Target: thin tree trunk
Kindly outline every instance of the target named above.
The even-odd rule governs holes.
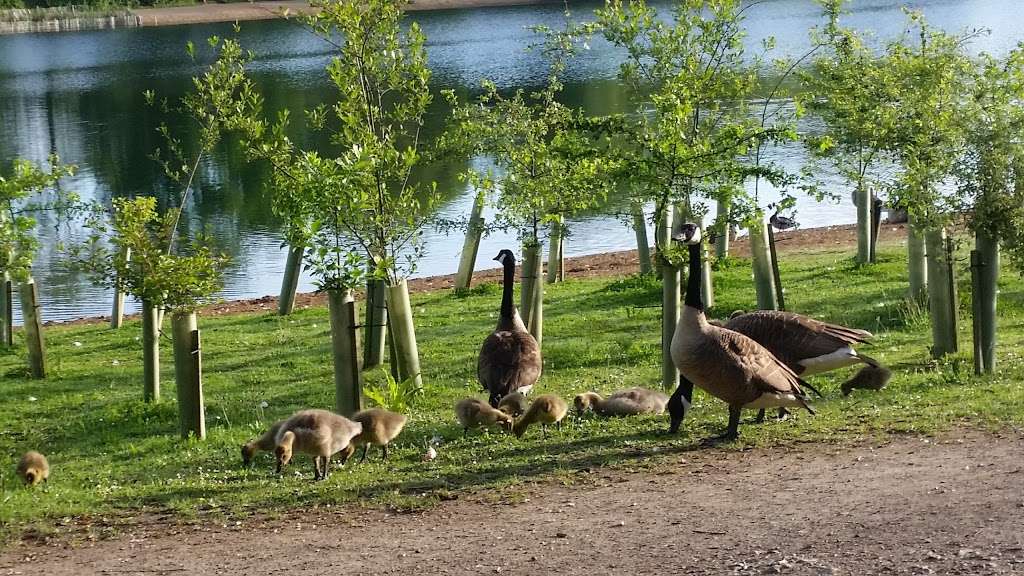
[[[142,327],[144,398],[144,402],[155,402],[160,400],[160,381],[159,338],[160,329],[158,321],[158,308],[146,301],[142,301]]]
[[[927,254],[926,245],[923,231],[919,230],[912,215],[908,217],[908,233],[908,263],[909,297],[918,302],[923,302],[926,296],[928,283]]]
[[[294,306],[299,279],[305,250],[305,246],[289,246],[284,273],[281,286],[278,305],[278,311],[279,315],[284,316],[292,313]]]
[[[1000,264],[999,246],[997,239],[985,234],[978,234],[976,238],[976,249],[980,257],[980,293],[974,294],[974,299],[979,300],[981,350],[983,362],[983,369],[986,374],[994,372],[996,364],[996,351],[998,283]]]
[[[534,297],[530,310],[530,314],[527,320],[527,329],[537,342],[538,346],[542,345],[543,337],[543,306],[544,284],[538,281],[534,285],[533,291]]]
[[[350,416],[361,409],[362,385],[362,371],[359,347],[358,314],[354,295],[351,290],[332,289],[328,291],[335,387],[335,409],[339,414]]]
[[[386,284],[382,279],[372,279],[367,282],[365,333],[363,369],[366,370],[383,364],[385,355],[387,323]]]
[[[31,373],[33,378],[41,379],[46,377],[46,370],[45,347],[39,308],[37,287],[33,278],[29,276],[20,286],[20,296],[25,335],[28,352],[28,360]]]
[[[643,206],[638,202],[633,202],[631,206],[633,221],[633,228],[636,236],[639,264],[641,274],[649,274],[652,270],[651,254],[647,232],[645,216],[643,210]]]
[[[773,310],[777,309],[776,289],[772,269],[770,250],[768,239],[768,224],[760,213],[749,228],[750,242],[755,287],[758,309]]]
[[[857,217],[857,262],[864,264],[871,263],[872,210],[873,206],[871,190],[865,186],[859,186],[854,192],[856,201]]]
[[[125,297],[124,293],[120,288],[120,278],[118,277],[115,282],[111,318],[111,329],[117,329],[122,328],[124,316],[124,309]],[[130,262],[131,256],[131,248],[125,248],[125,260]]]
[[[455,290],[464,290],[470,287],[484,226],[482,214],[484,203],[484,195],[481,191],[476,197],[473,205],[456,276],[455,285]]]
[[[0,277],[0,347],[9,347],[13,346],[13,282],[11,281],[9,273],[5,272]]]
[[[782,285],[780,268],[777,253],[774,229],[770,221],[767,228],[768,234],[768,242],[771,261],[772,275],[777,306],[778,310],[785,310],[784,290]]]
[[[422,389],[422,378],[413,318],[407,283],[403,278],[398,284],[387,286],[388,312],[391,322],[392,335],[398,362],[399,380],[404,381],[413,378],[415,388]]]
[[[729,222],[731,207],[731,199],[727,197],[720,199],[717,203],[717,208],[715,228],[717,233],[715,240],[715,250],[716,258],[721,259],[729,258],[730,238],[731,227]]]
[[[662,385],[664,390],[671,391],[678,387],[679,379],[679,374],[671,355],[671,343],[680,315],[680,290],[681,278],[680,271],[671,265],[664,256],[664,248],[670,245],[675,211],[670,207],[666,207],[658,228],[659,264],[663,286],[662,315]]]
[[[197,326],[197,316],[195,312],[177,312],[172,315],[172,326],[176,385],[180,427],[180,433],[183,438],[193,437],[197,439],[206,438],[205,409],[202,382],[201,349],[200,332]]]
[[[564,280],[563,244],[564,217],[558,215],[557,218],[551,225],[551,230],[549,238],[549,251],[547,265],[546,278],[547,283],[554,283]]]
[[[932,353],[933,358],[939,358],[948,353],[955,353],[958,349],[956,322],[955,280],[950,256],[947,252],[947,241],[945,229],[940,228],[926,232],[927,265],[929,306],[932,325],[933,340]]]

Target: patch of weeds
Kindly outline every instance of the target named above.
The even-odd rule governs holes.
[[[470,297],[495,295],[501,293],[502,289],[502,285],[495,282],[488,282],[475,285],[469,288],[458,288],[451,291],[448,297],[455,299],[465,299]]]

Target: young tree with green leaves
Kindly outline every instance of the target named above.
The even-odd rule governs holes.
[[[36,287],[31,271],[33,262],[39,243],[34,233],[37,222],[34,215],[42,211],[64,212],[77,206],[77,195],[58,189],[53,199],[45,200],[37,197],[44,191],[54,186],[62,176],[73,174],[75,167],[62,165],[56,155],[49,157],[49,169],[44,169],[27,160],[14,160],[9,173],[0,175],[0,346],[7,347],[13,345],[13,285],[18,282],[30,370],[34,378],[45,378],[45,350]]]

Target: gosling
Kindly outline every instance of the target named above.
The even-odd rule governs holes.
[[[529,402],[525,395],[520,392],[514,392],[503,397],[498,405],[498,409],[514,417],[519,417],[528,409]]]
[[[17,466],[17,473],[22,479],[26,485],[34,486],[42,482],[48,482],[49,470],[49,465],[45,456],[35,451],[27,451],[21,458]]]
[[[581,415],[591,409],[601,416],[623,416],[643,414],[664,414],[669,398],[667,394],[657,391],[639,387],[615,392],[606,399],[596,392],[592,391],[577,395],[574,399],[574,403],[577,413]]]
[[[383,454],[382,460],[387,460],[389,443],[400,434],[407,421],[407,416],[379,408],[373,408],[358,412],[352,417],[353,421],[361,425],[363,431],[353,439],[340,458],[343,464],[354,453],[356,446],[363,446],[362,455],[358,463],[362,463],[366,459],[368,448],[371,444],[380,446]]]
[[[852,377],[841,385],[841,391],[843,396],[849,395],[853,389],[860,389],[881,390],[888,382],[892,375],[892,371],[883,366],[876,366],[866,365]]]
[[[291,461],[294,451],[314,455],[314,481],[326,479],[330,471],[330,462],[333,454],[346,449],[354,438],[362,432],[362,425],[329,411],[316,409],[297,412],[282,424],[277,437],[275,451],[278,472]]]
[[[242,445],[241,451],[243,466],[249,466],[257,453],[261,451],[268,452],[273,452],[277,443],[277,437],[281,427],[286,421],[282,420],[275,423],[261,436]]]
[[[511,429],[514,421],[513,417],[503,411],[493,408],[487,403],[474,398],[466,398],[456,403],[455,408],[456,417],[464,429],[464,438],[470,428],[496,425],[507,431]]]
[[[552,394],[545,394],[537,397],[531,404],[529,408],[513,425],[513,432],[517,437],[521,437],[532,423],[541,423],[546,438],[548,424],[554,424],[561,431],[561,423],[568,411],[568,405],[562,398]]]

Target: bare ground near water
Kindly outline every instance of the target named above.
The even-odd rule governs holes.
[[[645,470],[582,470],[525,488],[525,493],[471,494],[418,513],[396,513],[352,507],[292,513],[276,519],[202,526],[144,521],[114,539],[98,542],[21,543],[0,554],[0,574],[335,574],[775,574],[1024,574],[1024,434],[1017,430],[995,434],[958,429],[937,439],[908,436],[855,445],[810,444],[744,451],[698,450],[669,455],[665,462]]]

